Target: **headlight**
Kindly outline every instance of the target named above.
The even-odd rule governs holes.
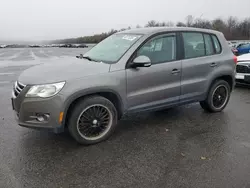
[[[61,83],[57,83],[42,85],[35,85],[30,88],[26,95],[26,97],[39,97],[43,98],[50,97],[55,95],[64,87],[65,83],[66,82],[59,82]]]

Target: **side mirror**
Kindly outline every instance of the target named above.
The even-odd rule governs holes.
[[[141,55],[141,56],[136,57],[133,61],[131,65],[132,68],[141,67],[150,67],[151,65],[151,60],[146,56]]]

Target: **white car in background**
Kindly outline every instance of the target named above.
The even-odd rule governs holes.
[[[248,54],[244,54],[237,57],[237,63],[238,61],[236,68],[236,77],[235,75],[236,83],[239,84],[250,85],[250,53]]]

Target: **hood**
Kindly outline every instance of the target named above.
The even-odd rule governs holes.
[[[109,72],[110,65],[105,63],[97,62],[90,61],[86,59],[79,59],[75,57],[72,57],[68,58],[64,58],[45,63],[31,67],[22,72],[18,79],[18,81],[26,85],[29,84],[43,84],[52,83],[73,79],[75,79],[87,76],[100,74],[103,73]]]
[[[244,54],[237,57],[237,61],[241,63],[248,63],[249,65],[250,59],[250,53],[246,54]]]

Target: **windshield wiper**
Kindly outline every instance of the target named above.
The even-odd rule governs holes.
[[[79,54],[81,55],[75,57],[82,59],[86,59],[90,61],[99,62],[93,59],[88,56],[83,56],[83,54]]]

